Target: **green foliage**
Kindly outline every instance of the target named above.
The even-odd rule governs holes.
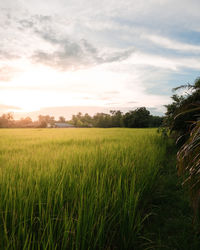
[[[80,127],[100,127],[104,128],[117,127],[141,128],[150,127],[159,127],[162,123],[163,119],[162,117],[150,115],[150,113],[144,106],[133,111],[130,111],[124,114],[119,110],[112,110],[111,109],[110,114],[101,113],[97,113],[92,117],[87,114],[84,115],[80,113],[76,114],[78,115],[73,115],[72,120],[68,122],[74,125]]]
[[[112,123],[111,116],[108,114],[102,113],[98,113],[94,115],[93,120],[93,125],[94,127],[98,127],[107,128],[112,127]]]
[[[131,111],[125,114],[124,121],[126,127],[132,127],[141,128],[147,127],[149,126],[150,114],[150,113],[144,106],[133,111]]]
[[[200,200],[200,135],[200,121],[199,123],[200,115],[200,78],[197,78],[194,84],[189,84],[185,85],[175,88],[175,90],[186,88],[190,92],[183,96],[179,96],[175,95],[172,97],[173,103],[167,106],[167,111],[166,115],[165,124],[169,126],[171,132],[177,140],[177,144],[179,148],[177,155],[177,165],[179,173],[185,177],[184,184],[187,184],[190,190],[192,202],[195,214],[195,221],[200,222],[199,218]]]
[[[157,132],[161,134],[162,137],[166,139],[167,137],[168,139],[169,133],[169,128],[167,127],[159,127],[157,130]]]
[[[77,115],[73,115],[71,121],[68,122],[71,123],[73,125],[77,127],[91,127],[92,125],[92,118],[87,112],[84,116],[80,111]]]
[[[112,116],[111,117],[111,121],[112,127],[123,127],[124,125],[123,117],[123,113],[121,111],[117,110],[118,111],[112,110],[110,112]]]
[[[164,122],[164,125],[169,127],[171,132],[171,134],[172,132],[177,140],[178,138],[178,145],[181,145],[188,139],[191,128],[191,124],[199,119],[197,118],[200,117],[200,113],[198,107],[200,107],[200,78],[197,78],[193,85],[191,84],[183,85],[174,89],[175,90],[185,88],[191,92],[184,95],[179,96],[177,95],[173,95],[172,98],[173,101],[172,104],[166,105],[167,110],[166,115]]]
[[[10,130],[2,129],[0,133],[1,139],[4,143],[0,145],[0,183],[1,191],[0,214],[0,249],[78,249],[137,249],[138,243],[144,223],[150,214],[149,208],[151,197],[155,188],[156,179],[166,153],[166,142],[157,134],[155,129],[122,129],[117,128],[108,130],[102,129],[72,129],[68,130],[46,129],[15,129]]]
[[[82,114],[80,111],[77,115],[73,115],[71,120],[66,122],[77,127],[100,127],[104,128],[119,127],[133,127],[137,128],[142,127],[140,128],[147,127],[159,127],[161,124],[163,119],[162,117],[150,115],[150,112],[144,107],[137,109],[133,111],[130,111],[124,114],[119,110],[110,110],[110,114],[102,113],[96,113],[92,118],[88,113]],[[38,115],[38,121],[33,122],[30,117],[22,118],[18,121],[18,120],[15,121],[10,113],[8,114],[3,114],[0,118],[0,128],[13,127],[38,127],[43,128],[50,127],[54,127],[56,121],[53,116],[45,115]],[[65,117],[60,116],[58,122],[65,123],[66,121]]]
[[[141,248],[137,248],[137,250],[151,249],[155,249],[160,250],[160,249],[189,250],[200,250],[200,236],[193,226],[192,219],[192,210],[189,202],[189,198],[187,189],[181,185],[182,179],[177,176],[176,161],[176,148],[172,139],[168,139],[167,153],[166,157],[163,162],[162,167],[158,175],[156,186],[155,190],[152,196],[152,213],[150,217],[146,220],[142,239],[143,243]]]

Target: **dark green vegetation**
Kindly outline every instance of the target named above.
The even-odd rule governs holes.
[[[71,120],[66,122],[76,127],[94,127],[105,128],[118,127],[139,128],[152,127],[156,127],[160,126],[163,120],[162,117],[150,115],[150,113],[145,107],[141,107],[136,109],[137,110],[130,111],[124,114],[120,111],[110,110],[110,114],[102,113],[98,113],[91,117],[89,114],[83,114],[79,112],[77,115],[73,115]],[[45,115],[41,115],[38,117],[38,121],[33,122],[30,117],[23,118],[20,120],[14,121],[12,114],[8,113],[9,114],[3,114],[0,118],[0,128],[6,128],[10,127],[13,128],[37,127],[44,128],[48,126],[54,127],[55,123],[58,122],[65,123],[66,121],[62,115],[59,119],[57,122],[53,116]]]
[[[152,214],[147,220],[145,224],[143,234],[144,241],[139,249],[154,249],[159,250],[163,249],[174,250],[200,250],[200,239],[198,231],[194,226],[193,215],[191,206],[189,200],[189,196],[187,188],[182,186],[183,179],[177,176],[177,171],[175,167],[176,163],[176,149],[172,140],[168,140],[167,153],[168,156],[163,163],[158,176],[154,193],[152,196],[151,207]]]
[[[186,184],[190,191],[190,194],[194,211],[194,220],[199,226],[200,220],[200,156],[200,78],[197,78],[194,84],[189,84],[181,86],[175,89],[176,90],[183,88],[190,92],[185,95],[180,95],[182,96],[175,95],[172,97],[173,103],[167,106],[167,111],[165,121],[166,125],[169,126],[171,133],[176,140],[178,145],[179,149],[177,156],[177,165],[179,174],[184,175],[184,184]]]
[[[76,126],[82,127],[80,126],[86,127],[90,126],[95,127],[101,127],[105,128],[114,127],[120,127],[137,128],[156,127],[160,126],[163,120],[163,118],[162,117],[150,115],[150,113],[145,107],[141,107],[134,110],[128,112],[124,114],[120,111],[110,110],[110,114],[98,113],[96,114],[92,117],[87,114],[84,115],[80,113],[76,114],[78,115],[73,115],[72,119],[68,122]]]
[[[173,100],[172,104],[166,105],[167,110],[165,119],[164,120],[164,125],[168,127],[176,140],[179,146],[183,144],[189,137],[192,129],[196,124],[194,123],[197,122],[200,118],[200,78],[197,78],[193,85],[191,84],[183,85],[174,89],[174,91],[176,91],[180,89],[184,89],[186,90],[185,94],[179,95],[175,94],[172,96],[172,100]]]

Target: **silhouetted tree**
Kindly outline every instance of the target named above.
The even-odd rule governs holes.
[[[124,121],[125,127],[134,128],[142,128],[149,127],[150,121],[150,112],[144,107],[140,107],[142,108],[137,108],[136,110],[127,112],[124,116]]]
[[[112,127],[123,127],[124,123],[123,125],[123,113],[119,110],[115,111],[117,110],[110,110],[111,116],[111,121]]]
[[[192,125],[193,127],[193,122],[197,121],[200,117],[200,113],[199,109],[200,105],[200,78],[197,78],[194,83],[195,84],[191,84],[183,85],[174,89],[174,91],[175,91],[181,88],[184,88],[190,91],[190,93],[187,92],[185,95],[178,96],[177,94],[172,96],[173,103],[166,105],[167,110],[165,119],[164,120],[164,125],[169,127],[172,134],[173,133],[180,145],[184,143],[187,139],[189,136],[189,132],[191,128]]]
[[[149,127],[160,127],[162,125],[164,117],[150,115]]]

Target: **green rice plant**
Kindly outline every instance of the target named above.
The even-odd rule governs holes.
[[[0,130],[0,157],[0,249],[43,249],[137,249],[139,239],[145,220],[150,214],[148,207],[159,171],[166,152],[166,141],[156,133],[156,129],[129,129],[115,128],[113,129],[4,129]]]

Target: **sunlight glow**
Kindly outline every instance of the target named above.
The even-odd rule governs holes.
[[[16,113],[30,112],[39,110],[43,108],[50,107],[77,106],[121,107],[129,107],[148,106],[150,102],[152,107],[159,106],[163,101],[167,101],[168,96],[165,100],[160,96],[145,94],[145,89],[141,82],[141,73],[136,68],[132,70],[132,74],[123,71],[123,64],[118,64],[114,63],[113,66],[101,65],[75,71],[60,71],[46,66],[38,65],[40,64],[34,65],[27,61],[22,61],[22,65],[20,61],[11,66],[23,69],[16,74],[14,74],[11,80],[5,83],[0,83],[0,97],[1,103],[14,106],[18,108],[12,110]]]

